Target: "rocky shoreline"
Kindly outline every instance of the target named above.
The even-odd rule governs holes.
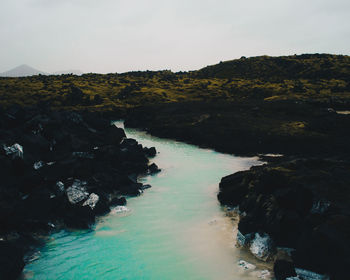
[[[245,247],[257,258],[264,261],[274,261],[275,279],[343,279],[350,261],[347,255],[350,245],[349,171],[350,167],[348,144],[349,136],[349,115],[338,115],[335,111],[304,104],[287,104],[285,108],[279,104],[252,109],[250,105],[210,104],[173,104],[168,106],[137,108],[126,115],[126,125],[143,129],[157,136],[173,138],[222,151],[244,155],[254,155],[263,153],[281,153],[285,156],[260,156],[267,164],[224,177],[220,182],[219,202],[240,213],[239,231],[237,238],[239,245]],[[148,186],[137,183],[136,176],[160,171],[156,165],[149,165],[148,158],[156,155],[155,148],[145,148],[132,139],[127,139],[123,130],[111,125],[110,119],[119,112],[112,113],[106,117],[97,113],[45,110],[45,108],[25,109],[13,106],[5,111],[0,111],[0,161],[3,180],[0,189],[0,248],[1,252],[0,273],[10,279],[16,278],[24,267],[23,257],[26,252],[39,244],[48,233],[63,228],[89,228],[94,222],[96,216],[108,213],[112,205],[125,205],[125,196],[138,195]],[[282,113],[287,109],[293,116]],[[188,114],[184,114],[189,108],[194,109]],[[256,129],[265,125],[263,130]]]
[[[274,273],[277,280],[345,279],[350,261],[347,253],[350,248],[350,172],[350,165],[348,144],[350,140],[350,119],[348,115],[337,114],[334,109],[325,107],[326,104],[291,102],[270,103],[253,102],[243,103],[181,103],[158,106],[145,106],[134,109],[126,117],[126,126],[137,127],[157,136],[184,141],[204,147],[213,148],[221,152],[232,153],[245,156],[258,155],[267,164],[221,178],[218,198],[221,204],[240,213],[239,229],[237,240],[239,245],[246,248],[259,260],[274,262]],[[265,155],[269,153],[281,155]]]
[[[142,174],[149,174],[160,171],[155,164],[149,165],[149,158],[156,155],[156,149],[143,147],[136,140],[127,138],[123,130],[111,124],[110,120],[98,114],[66,111],[52,111],[37,108],[25,109],[14,106],[0,112],[0,165],[1,174],[0,197],[0,275],[6,279],[15,279],[20,275],[24,265],[24,255],[41,242],[51,232],[67,228],[79,229],[92,227],[96,216],[107,214],[112,206],[127,204],[125,196],[133,196],[141,194],[143,190],[150,187],[137,182],[137,177]]]
[[[289,279],[327,279],[327,274],[333,279],[344,279],[350,262],[348,251],[350,247],[350,209],[349,205],[350,191],[348,187],[350,183],[350,162],[345,160],[312,158],[288,158],[260,166],[253,167],[249,170],[236,173],[222,178],[218,198],[221,203],[235,208],[239,212],[241,217],[238,228],[237,240],[240,245],[247,248],[256,257],[261,260],[273,260],[276,280],[299,276],[301,277]]]

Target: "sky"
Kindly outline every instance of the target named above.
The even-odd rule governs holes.
[[[268,55],[274,56],[307,53],[329,53],[350,55],[350,0],[183,0],[22,0],[0,0],[0,72],[6,71],[21,64],[27,64],[42,71],[51,72],[72,69],[78,69],[84,72],[109,73],[143,70],[163,70],[182,71],[195,70],[222,61],[251,56]]]

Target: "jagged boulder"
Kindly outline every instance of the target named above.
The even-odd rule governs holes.
[[[265,233],[259,234],[261,233],[255,233],[255,235],[251,242],[250,247],[250,251],[253,255],[259,259],[266,261],[270,257],[273,255],[274,251],[274,246],[273,241],[269,235]]]

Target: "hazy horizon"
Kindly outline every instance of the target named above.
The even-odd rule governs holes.
[[[0,35],[2,39],[0,55],[0,73],[25,64],[45,72],[53,72],[70,69],[78,69],[84,72],[106,73],[145,70],[162,70],[183,71],[194,70],[222,61],[248,56],[268,55],[272,56],[314,53],[350,54],[350,2],[343,0],[311,0],[307,2],[299,0],[269,0],[265,1],[251,0],[242,1],[180,0],[175,1],[163,0],[138,1],[112,0],[63,0],[55,2],[47,0],[3,0],[0,16]]]

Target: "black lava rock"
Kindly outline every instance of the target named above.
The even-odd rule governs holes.
[[[292,277],[297,276],[293,263],[285,260],[277,260],[274,264],[274,273],[276,280],[284,280],[289,277]]]
[[[148,157],[155,155],[155,149],[142,147],[135,139],[127,139],[124,130],[115,126],[107,119],[96,113],[64,111],[51,112],[44,108],[32,110],[14,107],[7,110],[0,110],[0,166],[2,181],[0,188],[0,239],[0,275],[0,279],[15,279],[23,268],[23,254],[33,243],[33,236],[44,235],[55,229],[64,227],[75,228],[89,228],[95,221],[96,216],[108,213],[112,205],[126,205],[126,199],[120,195],[139,195],[145,187],[131,178],[131,174],[135,177],[148,171],[156,172],[160,169],[155,165],[148,166]],[[84,97],[80,88],[72,87],[68,97],[70,103],[74,104]],[[9,241],[14,242],[21,240],[16,248]],[[111,197],[121,197],[112,200]]]

